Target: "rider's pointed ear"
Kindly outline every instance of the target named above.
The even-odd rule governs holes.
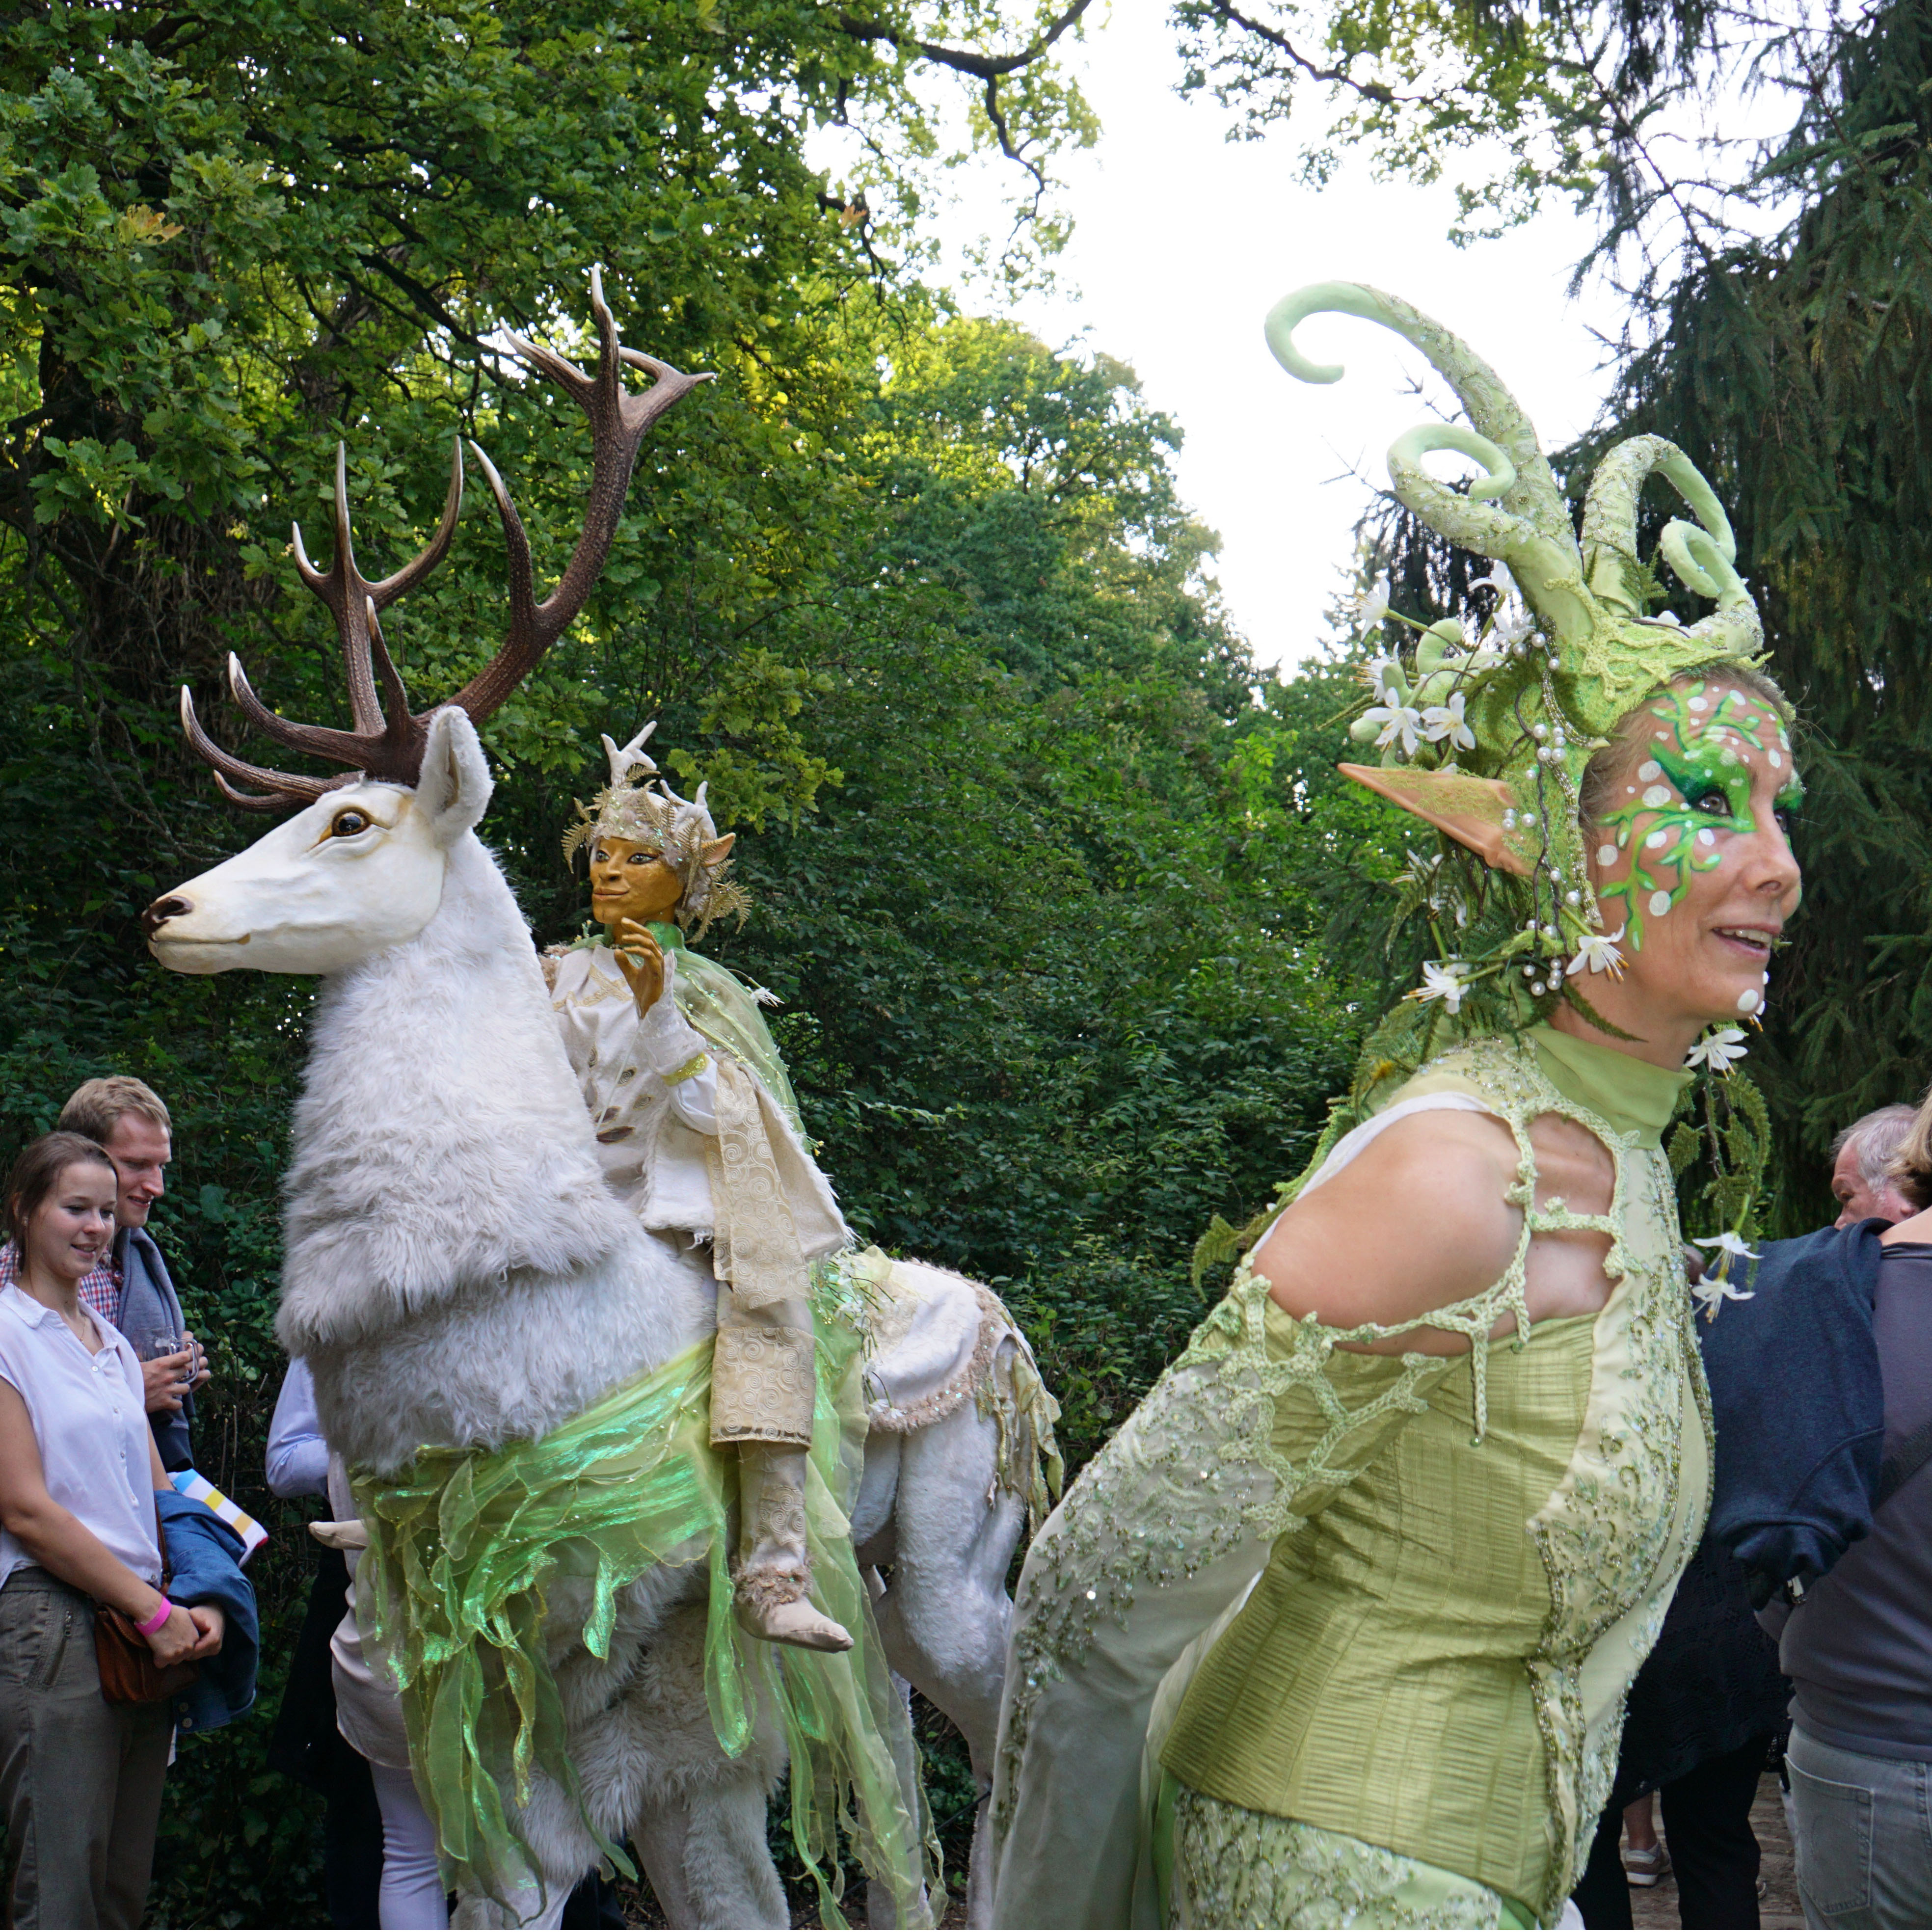
[[[1532,834],[1517,829],[1516,820],[1506,824],[1504,814],[1516,808],[1516,796],[1506,782],[1464,773],[1406,767],[1372,767],[1343,763],[1337,767],[1344,775],[1454,838],[1494,868],[1526,878],[1533,870]]]
[[[474,724],[465,712],[454,706],[445,706],[431,716],[416,796],[417,804],[428,815],[438,842],[446,847],[478,823],[488,806],[494,785]]]
[[[728,833],[704,846],[702,851],[703,862],[707,868],[719,866],[729,856],[735,844],[736,833]]]

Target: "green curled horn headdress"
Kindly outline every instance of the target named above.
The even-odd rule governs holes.
[[[1380,323],[1419,348],[1455,392],[1474,428],[1426,424],[1397,438],[1387,458],[1395,496],[1440,536],[1505,564],[1528,608],[1501,622],[1472,650],[1454,620],[1432,627],[1418,642],[1412,680],[1393,659],[1377,666],[1378,703],[1354,727],[1357,737],[1384,747],[1380,767],[1343,766],[1348,775],[1444,830],[1496,868],[1526,882],[1528,914],[1512,956],[1527,955],[1539,996],[1562,984],[1561,956],[1604,934],[1586,864],[1580,794],[1586,763],[1634,706],[1681,672],[1726,661],[1749,665],[1762,652],[1762,628],[1754,604],[1734,566],[1736,546],[1727,518],[1707,482],[1679,448],[1654,435],[1626,439],[1603,458],[1588,491],[1580,545],[1568,508],[1527,416],[1495,373],[1458,338],[1400,298],[1358,284],[1318,284],[1288,296],[1267,317],[1267,340],[1282,366],[1302,381],[1334,382],[1343,370],[1310,363],[1294,345],[1294,330],[1310,314],[1340,311]],[[1717,602],[1716,612],[1691,626],[1643,614],[1647,572],[1636,549],[1638,496],[1652,473],[1670,481],[1697,520],[1668,523],[1660,548],[1663,560],[1687,588]],[[1484,472],[1462,495],[1428,474],[1423,458],[1445,449],[1480,463]]]

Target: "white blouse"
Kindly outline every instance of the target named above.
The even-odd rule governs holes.
[[[158,1586],[161,1572],[151,1460],[152,1436],[146,1413],[142,1371],[129,1343],[111,1324],[96,1323],[101,1346],[91,1352],[58,1314],[10,1283],[0,1290],[0,1376],[20,1394],[28,1412],[50,1496],[81,1522],[108,1550],[145,1581]],[[15,1569],[35,1561],[4,1528],[0,1528],[0,1585]]]

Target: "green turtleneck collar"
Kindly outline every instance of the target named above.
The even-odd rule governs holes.
[[[1606,1046],[1600,1045],[1540,1024],[1528,1030],[1544,1073],[1565,1097],[1598,1113],[1618,1131],[1646,1148],[1658,1148],[1683,1091],[1694,1078],[1689,1072],[1661,1068]]]

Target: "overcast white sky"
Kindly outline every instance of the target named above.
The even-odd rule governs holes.
[[[1395,436],[1427,412],[1405,388],[1405,371],[1426,372],[1422,358],[1388,332],[1347,317],[1314,318],[1300,332],[1313,356],[1348,365],[1342,382],[1319,389],[1290,380],[1265,350],[1261,323],[1274,302],[1302,284],[1336,278],[1364,280],[1402,294],[1464,336],[1498,371],[1529,412],[1546,448],[1558,447],[1591,422],[1605,386],[1589,325],[1608,328],[1613,309],[1600,290],[1567,303],[1563,287],[1589,232],[1562,211],[1548,214],[1501,240],[1457,250],[1445,239],[1454,210],[1452,191],[1374,183],[1358,167],[1318,194],[1295,185],[1289,140],[1227,144],[1225,115],[1204,97],[1184,104],[1172,91],[1179,68],[1162,8],[1150,0],[1119,0],[1068,57],[1105,125],[1098,146],[1061,164],[1076,225],[1058,298],[1022,301],[1017,316],[1057,347],[1079,338],[1134,366],[1151,404],[1174,416],[1186,434],[1177,467],[1185,495],[1222,540],[1219,576],[1233,614],[1264,663],[1292,664],[1322,640],[1322,614],[1350,557],[1350,530],[1366,500],[1364,486],[1343,475],[1351,464],[1383,482],[1382,453]],[[999,227],[1006,164],[990,157],[974,170],[949,222],[962,239]]]

